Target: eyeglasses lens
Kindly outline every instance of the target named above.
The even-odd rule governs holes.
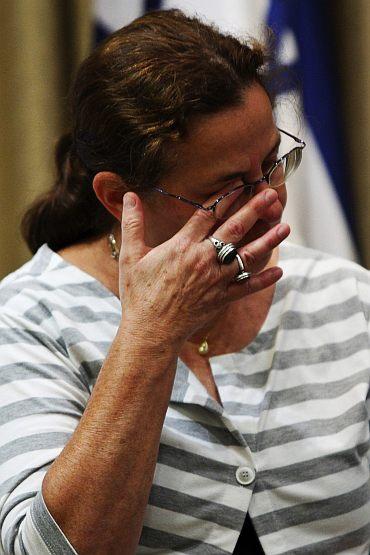
[[[290,152],[286,160],[285,177],[286,180],[298,167],[301,161],[302,157],[302,149],[298,148],[296,148]]]
[[[238,211],[253,195],[256,186],[247,186],[241,188],[228,195],[219,201],[214,210],[214,216],[219,220],[225,220]],[[302,159],[302,148],[294,148],[282,158],[279,164],[276,165],[269,176],[269,187],[276,188],[283,184],[294,172],[298,167]]]
[[[273,170],[270,175],[270,181],[269,183],[270,187],[277,187],[283,184],[294,172],[298,167],[301,161],[302,157],[302,149],[297,148],[289,152]]]

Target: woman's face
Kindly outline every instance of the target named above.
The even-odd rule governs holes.
[[[211,197],[215,199],[225,192],[234,188],[243,183],[242,179],[247,182],[255,182],[270,168],[277,157],[279,133],[273,119],[271,103],[264,89],[258,83],[245,90],[243,104],[209,116],[203,116],[190,126],[187,139],[176,147],[176,162],[173,168],[160,183],[160,187],[172,193],[203,204]],[[153,247],[169,239],[180,229],[194,212],[194,208],[176,199],[154,192],[143,200],[145,214],[146,242]],[[249,242],[266,231],[271,226],[271,222],[267,223],[260,220],[249,232],[242,243]],[[286,203],[286,189],[283,185],[277,189],[280,201],[284,207]],[[268,187],[264,182],[256,188],[255,193]]]

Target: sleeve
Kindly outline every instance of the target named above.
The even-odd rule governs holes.
[[[62,450],[76,428],[88,401],[90,393],[81,373],[71,362],[60,338],[54,338],[20,315],[3,310],[0,314],[0,532],[0,555],[24,555],[77,554],[49,512],[43,499],[41,488],[43,479],[49,467]]]

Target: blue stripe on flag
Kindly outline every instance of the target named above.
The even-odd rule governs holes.
[[[96,45],[98,44],[108,36],[113,31],[110,31],[107,27],[102,24],[100,23],[102,22],[95,21],[94,30],[94,44]]]
[[[145,11],[151,11],[159,9],[161,6],[161,0],[145,0],[144,7]]]
[[[328,10],[327,4],[321,0],[271,0],[268,23],[275,33],[278,45],[284,32],[288,30],[293,32],[299,51],[299,59],[292,69],[296,74],[302,87],[303,105],[305,117],[311,128],[324,160],[348,222],[352,224],[353,218],[351,210],[351,193],[349,189],[349,181],[346,177],[346,171],[347,165],[344,158],[343,135],[341,123],[339,118],[340,110],[338,99],[338,87],[334,70],[333,52],[334,48],[329,31],[331,25]],[[313,184],[319,187],[321,184]]]

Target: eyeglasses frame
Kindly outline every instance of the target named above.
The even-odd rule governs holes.
[[[208,211],[215,211],[216,207],[222,200],[240,189],[248,187],[254,187],[264,182],[269,184],[270,176],[279,164],[296,150],[303,150],[307,144],[303,140],[280,128],[278,128],[279,131],[290,137],[300,145],[296,146],[287,153],[278,159],[271,167],[266,174],[265,174],[259,179],[250,183],[246,182],[225,193],[216,199],[210,206],[206,207],[199,203],[185,198],[179,195],[176,195],[156,186],[152,187],[152,189],[165,195],[176,199],[191,205],[196,208]]]

